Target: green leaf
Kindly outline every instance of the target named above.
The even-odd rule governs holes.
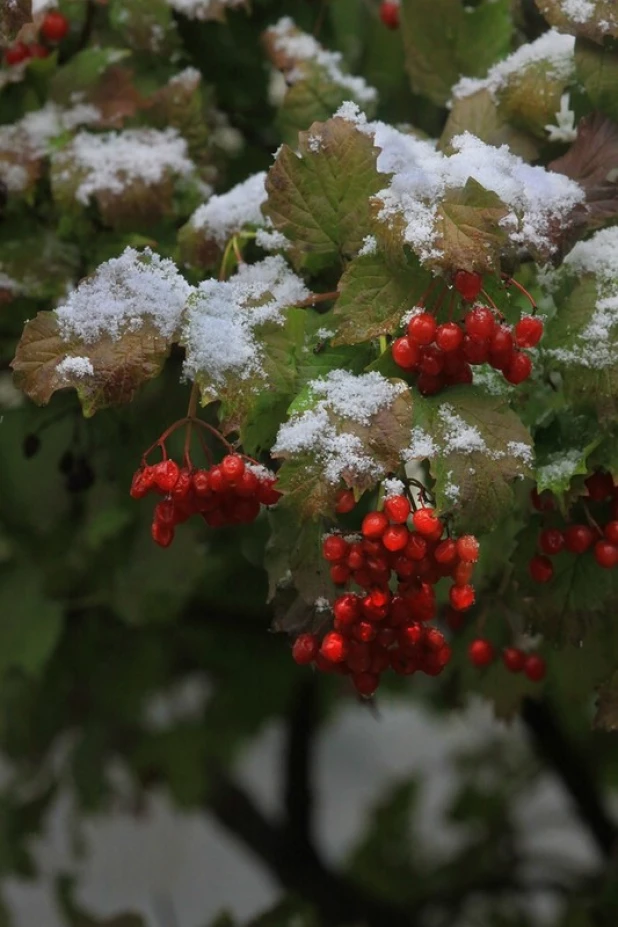
[[[284,144],[267,176],[266,186],[268,198],[262,210],[291,242],[290,257],[296,266],[314,272],[336,265],[357,253],[370,229],[369,198],[385,186],[387,178],[376,171],[377,150],[369,137],[359,132],[353,124],[340,118],[334,118],[325,123],[313,125],[308,133],[301,133],[297,153]]]
[[[602,47],[593,42],[583,38],[577,38],[575,45],[575,61],[577,77],[585,89],[593,108],[618,121],[618,97],[615,91],[618,81],[618,43],[615,42]]]
[[[599,444],[601,439],[599,438],[582,448],[575,448],[555,450],[542,456],[537,454],[535,473],[536,490],[541,493],[547,490],[558,496],[567,493],[572,479],[578,475],[585,476],[588,472],[587,460]]]
[[[483,76],[491,65],[508,53],[512,31],[511,8],[507,0],[483,0],[473,7],[466,7],[458,0],[403,0],[401,8],[401,28],[406,54],[406,66],[414,92],[426,96],[436,104],[443,105],[450,98],[451,89],[461,76]]]
[[[76,339],[65,341],[60,333],[57,318],[53,312],[42,312],[26,324],[11,365],[14,371],[16,385],[32,400],[41,406],[47,404],[56,391],[67,388],[75,388],[85,416],[90,417],[102,408],[131,401],[142,384],[160,373],[170,349],[170,342],[147,320],[138,331],[127,331],[115,340],[108,335],[102,335],[95,343],[86,345]],[[67,358],[87,358],[92,366],[92,373],[58,371],[58,365]]]
[[[168,55],[178,50],[179,40],[175,22],[172,16],[172,11],[166,0],[111,0],[109,7],[109,21],[131,48],[137,51],[150,53],[154,55]]]
[[[16,295],[24,296],[34,299],[57,299],[66,294],[67,287],[73,280],[78,271],[79,261],[79,251],[74,245],[61,241],[44,228],[18,227],[11,227],[9,234],[0,238],[0,272],[7,275],[14,283]]]
[[[512,152],[530,162],[538,158],[538,145],[532,137],[508,124],[488,89],[482,89],[465,97],[456,97],[453,101],[440,141],[439,148],[449,154],[449,143],[454,137],[468,131],[486,143],[498,147],[506,143]]]
[[[441,255],[436,264],[448,270],[454,268],[466,268],[480,273],[489,272],[499,265],[501,251],[507,240],[507,235],[501,223],[508,213],[507,207],[496,194],[485,189],[473,178],[469,178],[462,190],[448,192],[438,208],[436,226],[437,237],[436,246]]]
[[[400,326],[402,317],[415,303],[431,281],[431,274],[423,268],[413,255],[405,265],[391,261],[383,254],[377,251],[373,254],[358,256],[350,262],[339,282],[339,295],[334,312],[337,323],[337,333],[334,344],[355,344],[373,339],[384,334],[393,334]]]
[[[436,481],[435,492],[438,508],[452,513],[459,530],[481,533],[488,531],[508,513],[514,502],[512,483],[531,473],[532,448],[530,434],[516,414],[501,397],[485,394],[481,389],[467,386],[451,389],[443,396],[414,400],[414,428],[412,438],[411,459],[429,458],[431,474]]]
[[[556,115],[561,109],[561,98],[570,80],[567,76],[561,78],[552,60],[547,59],[532,62],[516,72],[510,74],[497,93],[498,109],[502,118],[516,128],[530,133],[544,142],[547,138],[546,125],[555,123]]]
[[[287,144],[296,145],[299,132],[306,131],[314,122],[326,122],[350,96],[350,91],[332,82],[322,68],[314,65],[306,69],[306,76],[296,82],[288,89],[278,115],[277,122],[280,128],[282,138]]]
[[[118,62],[129,57],[131,53],[126,49],[99,46],[82,49],[72,56],[56,73],[50,82],[49,91],[50,99],[61,105],[69,106],[77,94],[91,102],[95,102],[96,91],[104,82],[109,69],[118,65]]]
[[[58,643],[63,627],[63,610],[60,604],[49,599],[41,588],[41,578],[34,565],[24,564],[17,566],[11,564],[0,569],[0,599],[2,603],[0,626],[0,675],[11,669],[17,669],[32,675],[40,673]]]
[[[618,14],[614,0],[588,0],[583,8],[583,16],[578,5],[570,7],[561,0],[535,0],[539,10],[550,25],[556,27],[559,31],[591,40],[601,45],[609,38],[618,38]]]
[[[269,602],[274,598],[282,582],[287,585],[291,582],[304,602],[312,607],[319,598],[334,599],[335,588],[330,578],[329,565],[321,555],[324,526],[320,521],[307,521],[300,523],[294,511],[287,506],[277,506],[269,515],[271,534],[266,550],[265,565],[269,578]]]

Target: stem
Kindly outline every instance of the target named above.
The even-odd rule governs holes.
[[[582,505],[589,525],[598,533],[600,537],[603,537],[604,532],[603,531],[590,512],[590,511],[586,502],[583,502]]]
[[[240,267],[244,262],[244,259],[241,251],[239,246],[237,236],[232,237],[232,246],[237,263]]]
[[[313,294],[305,300],[296,304],[294,308],[301,308],[310,307],[316,304],[332,300],[336,300],[340,293],[336,290],[328,293]]]
[[[388,349],[388,344],[387,339],[385,335],[381,335],[379,338],[379,343],[380,355],[384,354]]]
[[[190,450],[193,427],[193,422],[196,416],[199,389],[197,385],[194,381],[191,389],[187,414],[187,424],[184,447],[184,458],[185,466],[192,470],[193,467],[190,455]]]
[[[427,300],[436,285],[438,284],[439,280],[438,278],[434,278],[422,294],[418,301],[416,305],[420,308],[424,308]]]
[[[167,429],[162,434],[144,453],[142,457],[142,464],[146,466],[146,459],[151,452],[157,447],[161,449],[163,456],[163,460],[167,459],[167,454],[165,446],[165,441],[176,431],[181,427],[190,423],[198,426],[206,430],[219,440],[224,446],[228,452],[232,453],[234,450],[233,446],[222,436],[218,430],[211,425],[196,417],[191,417],[185,416],[174,423]]]
[[[538,308],[533,297],[523,285],[513,278],[508,276],[507,274],[501,274],[506,287],[513,285],[525,296],[530,303],[533,313],[535,313]]]
[[[485,290],[481,290],[481,294],[486,300],[490,305],[501,321],[504,322],[505,318],[503,314],[493,300]]]

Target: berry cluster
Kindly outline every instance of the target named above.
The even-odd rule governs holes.
[[[379,11],[380,18],[383,24],[389,29],[394,30],[398,29],[400,22],[400,9],[399,2],[393,2],[393,0],[383,0],[380,6]]]
[[[591,552],[599,566],[609,570],[618,566],[618,490],[611,475],[604,471],[595,471],[584,482],[587,494],[575,504],[574,509],[580,508],[584,519],[557,526],[555,522],[556,516],[549,515],[554,509],[554,503],[551,497],[533,490],[531,500],[534,507],[554,523],[541,529],[538,540],[539,552],[529,561],[529,573],[536,583],[549,583],[554,575],[553,558],[564,552],[581,555]]]
[[[68,20],[60,11],[52,10],[45,15],[40,27],[40,36],[44,43],[38,42],[27,44],[21,41],[13,43],[5,52],[4,57],[5,63],[9,66],[14,66],[33,58],[46,58],[50,52],[49,46],[55,45],[63,40],[69,31],[70,25]]]
[[[167,458],[155,465],[142,465],[134,475],[130,491],[131,496],[136,499],[142,498],[152,492],[164,497],[155,505],[152,527],[152,539],[162,547],[168,547],[173,542],[176,525],[187,521],[192,515],[199,514],[210,527],[221,527],[225,525],[251,523],[258,517],[261,505],[270,506],[278,501],[280,494],[274,487],[276,476],[264,468],[247,463],[239,454],[227,454],[220,463],[207,469],[197,469],[179,466],[174,460]]]
[[[473,383],[473,366],[487,363],[501,372],[507,381],[515,385],[520,384],[529,377],[533,366],[530,357],[524,350],[537,346],[543,334],[543,323],[539,318],[529,315],[523,316],[513,327],[496,318],[496,310],[475,301],[481,292],[482,280],[481,275],[459,270],[454,276],[454,286],[464,304],[472,303],[460,321],[446,321],[439,325],[434,312],[424,310],[412,316],[408,324],[406,334],[392,342],[392,355],[397,365],[409,373],[417,376],[416,385],[423,395],[433,395],[448,385]]]
[[[535,653],[528,653],[516,647],[507,647],[502,650],[502,661],[507,670],[512,673],[519,673],[523,672],[530,681],[539,682],[545,678],[547,666],[543,657]],[[495,661],[497,654],[494,645],[485,638],[477,638],[470,643],[468,649],[468,658],[473,665],[478,668],[485,668]]]
[[[372,511],[364,517],[360,536],[345,537],[340,534],[330,534],[323,540],[322,555],[330,565],[330,575],[335,585],[355,584],[362,592],[347,591],[336,599],[332,607],[333,621],[321,634],[302,634],[294,641],[293,656],[297,663],[313,663],[320,671],[349,673],[358,692],[366,696],[372,695],[378,687],[381,674],[389,668],[404,676],[418,671],[438,676],[450,660],[451,650],[442,632],[428,625],[437,615],[437,606],[434,586],[444,577],[452,580],[449,596],[452,609],[464,612],[474,604],[475,594],[470,582],[479,551],[478,540],[470,535],[454,539],[445,535],[445,526],[432,508],[424,507],[413,510],[407,497],[397,494],[386,498],[383,511]],[[350,497],[342,493],[338,501],[339,510],[349,511]],[[396,592],[390,589],[394,577]]]

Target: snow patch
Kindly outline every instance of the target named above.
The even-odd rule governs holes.
[[[72,377],[83,378],[94,375],[94,368],[89,357],[82,356],[66,356],[56,367],[56,373],[63,378],[68,378]]]
[[[207,237],[215,241],[222,247],[232,235],[238,232],[246,225],[263,226],[266,222],[260,208],[267,198],[265,187],[266,172],[259,172],[233,187],[226,193],[213,196],[204,204],[197,209],[189,221],[192,227],[204,232]]]

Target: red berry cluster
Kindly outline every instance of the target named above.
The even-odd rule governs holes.
[[[435,585],[443,578],[450,577],[453,581],[449,595],[451,606],[458,611],[465,611],[473,605],[476,596],[470,582],[479,550],[478,540],[470,534],[456,539],[444,536],[445,527],[432,508],[422,507],[413,512],[407,497],[394,494],[385,500],[383,511],[371,511],[363,520],[360,536],[347,538],[339,534],[328,535],[323,542],[322,555],[330,565],[331,578],[336,585],[354,584],[363,591],[343,593],[333,604],[333,623],[324,634],[303,634],[294,641],[293,656],[297,663],[313,663],[322,671],[350,674],[358,693],[368,696],[376,691],[382,673],[389,669],[406,676],[417,671],[438,676],[450,660],[451,650],[442,632],[427,625],[437,616]],[[391,591],[391,579],[394,573],[396,592]]]
[[[211,466],[208,470],[180,467],[174,460],[166,459],[155,465],[143,465],[134,474],[130,494],[134,499],[142,498],[152,492],[164,497],[155,505],[152,527],[152,539],[162,547],[168,547],[173,542],[176,525],[187,521],[192,515],[199,514],[211,528],[234,524],[247,524],[253,522],[259,514],[261,505],[270,506],[278,501],[280,494],[274,487],[277,478],[266,469],[248,464],[239,454],[228,454],[219,464]]]
[[[52,10],[45,15],[40,28],[40,35],[45,42],[51,45],[61,42],[68,33],[70,26],[68,19],[61,12]],[[46,45],[37,42],[28,44],[21,42],[16,42],[5,51],[4,58],[6,65],[14,66],[33,58],[46,58],[49,54],[49,49]]]
[[[543,657],[535,653],[527,653],[517,647],[507,647],[502,650],[502,661],[507,670],[512,673],[518,673],[523,672],[530,681],[539,682],[545,678],[547,666]],[[477,638],[470,643],[468,649],[468,658],[473,665],[478,668],[484,668],[493,663],[497,656],[495,646],[485,638]]]
[[[474,303],[481,290],[482,280],[480,275],[458,270],[454,278],[455,288],[465,303],[473,303],[459,322],[449,321],[439,324],[431,311],[423,311],[410,318],[405,335],[392,343],[392,356],[396,363],[408,373],[417,375],[416,385],[423,395],[433,395],[447,386],[473,383],[472,366],[487,363],[501,372],[507,381],[516,386],[528,378],[532,369],[532,361],[523,349],[534,348],[543,335],[543,321],[533,316],[524,316],[512,327],[503,321],[497,321],[494,310],[487,306]]]
[[[399,2],[392,2],[392,0],[383,0],[380,6],[379,11],[380,18],[383,24],[388,28],[392,30],[398,29],[400,22],[400,11]]]
[[[611,475],[604,471],[595,471],[583,482],[588,493],[575,505],[581,504],[586,521],[577,521],[559,526],[554,524],[541,530],[538,540],[539,553],[533,556],[529,563],[529,573],[536,583],[550,583],[554,574],[553,558],[565,551],[578,556],[591,551],[598,565],[606,569],[618,567],[618,490]],[[534,507],[555,522],[554,517],[546,515],[554,510],[553,500],[546,494],[540,495],[533,489],[531,500]],[[589,507],[589,503],[594,506],[594,518]]]

